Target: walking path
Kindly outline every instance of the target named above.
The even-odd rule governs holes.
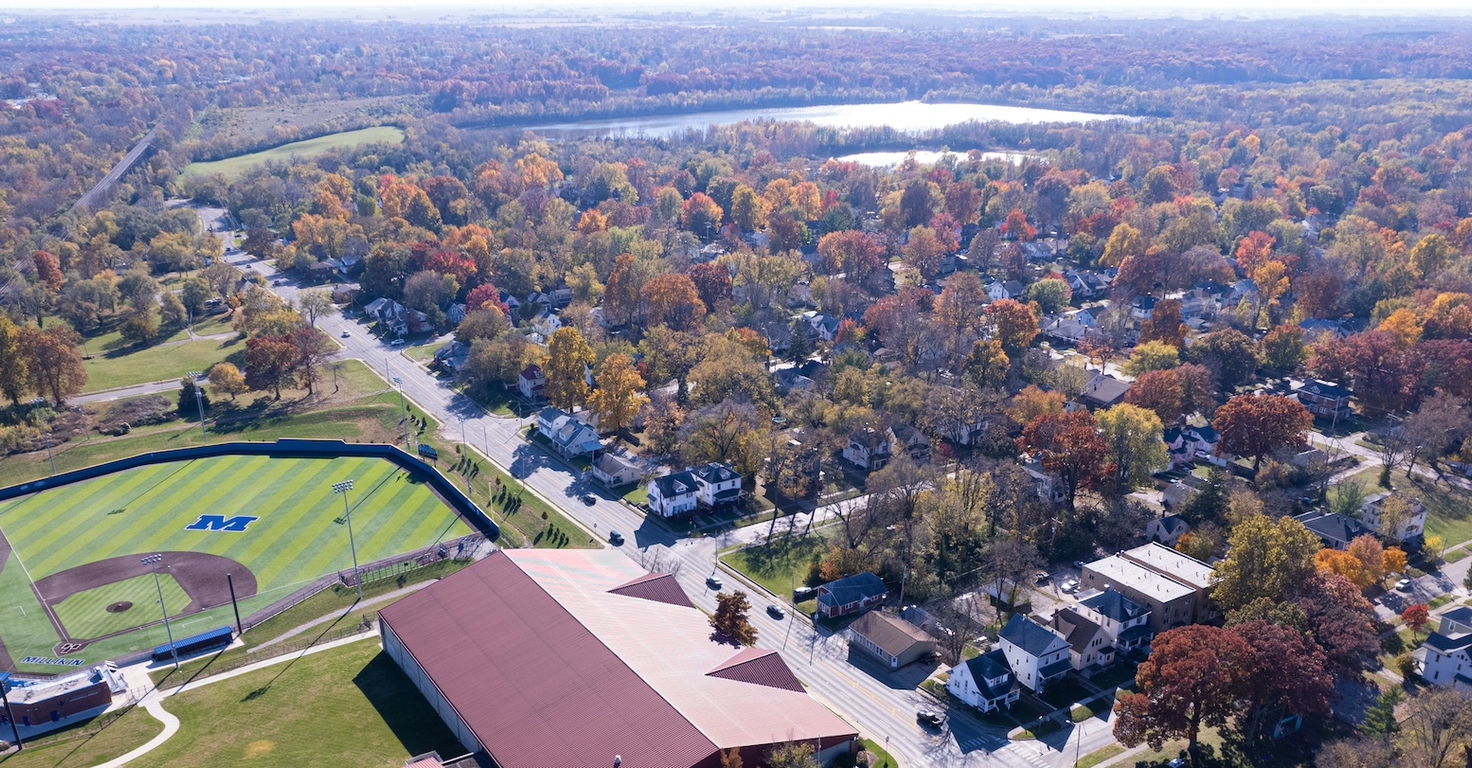
[[[204,678],[198,681],[191,680],[169,689],[153,688],[139,703],[156,719],[164,724],[164,730],[150,741],[118,758],[99,764],[93,768],[121,768],[155,749],[167,741],[179,731],[180,725],[178,718],[165,710],[162,705],[163,700],[174,695],[272,666],[293,661],[302,657],[378,636],[376,630],[363,633],[309,648],[299,653],[288,654],[247,665],[237,669]],[[132,669],[133,674],[146,673],[147,664],[139,664]]]

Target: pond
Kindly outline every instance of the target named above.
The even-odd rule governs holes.
[[[599,136],[644,136],[655,138],[674,136],[692,129],[699,130],[714,125],[725,125],[747,120],[808,121],[824,127],[869,128],[887,126],[906,132],[919,132],[970,121],[1001,121],[1020,124],[1039,123],[1077,123],[1116,119],[1140,119],[1129,116],[1010,106],[960,103],[932,103],[909,101],[896,103],[849,104],[785,108],[770,108],[701,112],[673,115],[584,120],[534,126],[523,129],[551,139],[562,140]]]

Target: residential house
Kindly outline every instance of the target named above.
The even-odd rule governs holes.
[[[1201,460],[1224,468],[1228,463],[1225,458],[1218,455],[1216,450],[1221,437],[1210,425],[1197,426],[1187,425],[1183,427],[1174,427],[1164,430],[1162,438],[1166,445],[1172,466],[1184,466]]]
[[[1362,535],[1372,535],[1372,530],[1356,519],[1337,513],[1324,513],[1311,511],[1296,515],[1295,518],[1320,538],[1325,547],[1343,551],[1352,540]]]
[[[817,606],[817,614],[823,618],[830,619],[869,610],[883,603],[888,595],[887,589],[877,575],[869,572],[864,572],[824,584],[818,587]]]
[[[965,703],[985,713],[1008,708],[1020,698],[1020,685],[1008,665],[1007,657],[1001,649],[996,649],[958,665],[952,669],[946,687],[949,692]]]
[[[1146,648],[1154,635],[1149,626],[1149,609],[1134,602],[1118,591],[1107,588],[1101,591],[1090,590],[1079,595],[1077,599],[1076,610],[1100,626],[1114,647],[1117,654],[1123,655]]]
[[[1130,315],[1133,319],[1142,321],[1150,319],[1153,314],[1153,310],[1158,302],[1158,299],[1152,296],[1142,296],[1136,298],[1132,301]]]
[[[1042,331],[1045,336],[1054,341],[1064,344],[1076,344],[1087,337],[1091,329],[1082,323],[1072,319],[1061,317],[1054,317],[1050,319],[1044,319],[1042,326]]]
[[[1063,635],[1057,631],[1018,614],[1014,614],[1000,633],[998,644],[1015,676],[1022,685],[1036,693],[1042,693],[1048,684],[1061,679],[1072,667],[1070,655],[1071,647]]]
[[[452,340],[438,349],[433,356],[433,365],[449,373],[454,374],[462,370],[468,360],[469,348],[457,341]]]
[[[1472,694],[1472,644],[1472,608],[1459,606],[1448,611],[1441,616],[1437,629],[1429,634],[1425,642],[1412,655],[1417,661],[1421,679],[1434,685],[1453,688],[1465,694]]]
[[[1069,661],[1072,668],[1086,675],[1090,675],[1113,663],[1115,650],[1108,636],[1099,625],[1071,608],[1064,607],[1056,611],[1047,625],[1062,636],[1069,646]]]
[[[712,462],[700,467],[687,469],[697,484],[697,500],[700,505],[709,508],[719,508],[735,504],[740,499],[743,477],[727,464]]]
[[[1228,301],[1234,306],[1238,305],[1244,300],[1250,301],[1255,299],[1258,293],[1258,288],[1253,280],[1249,279],[1244,279],[1238,281],[1231,286],[1228,295]]]
[[[1096,373],[1086,386],[1081,398],[1084,404],[1091,409],[1108,408],[1122,402],[1131,385],[1108,374]]]
[[[1074,298],[1084,300],[1092,299],[1107,293],[1110,284],[1097,273],[1090,271],[1066,271],[1063,278],[1069,285]]]
[[[555,451],[565,458],[580,456],[595,456],[602,451],[603,446],[596,430],[573,414],[568,413],[556,408],[548,407],[541,410],[537,415],[539,433],[547,439]]]
[[[840,323],[839,319],[825,314],[813,312],[814,313],[805,313],[805,318],[814,338],[824,342],[831,342],[835,340],[838,332]]]
[[[1175,547],[1182,535],[1190,531],[1191,527],[1184,519],[1177,515],[1172,515],[1153,519],[1147,524],[1145,531],[1146,538],[1150,541],[1158,542],[1170,547]]]
[[[446,323],[447,326],[458,326],[465,318],[467,314],[466,305],[459,303],[452,303],[445,313]]]
[[[1016,280],[998,281],[991,282],[986,288],[989,298],[993,301],[1004,299],[1019,299],[1025,291],[1025,287]]]
[[[1149,610],[1149,629],[1153,632],[1210,620],[1217,614],[1210,602],[1211,579],[1215,571],[1208,565],[1154,542],[1083,565],[1080,579],[1081,587],[1086,590],[1103,590],[1111,588],[1125,596],[1134,603]]]
[[[698,483],[688,470],[655,478],[649,482],[647,489],[648,505],[651,510],[662,517],[669,518],[694,512],[697,506]]]
[[[1032,478],[1038,498],[1055,503],[1062,503],[1066,498],[1066,493],[1059,476],[1044,469],[1040,461],[1036,459],[1031,459],[1022,465],[1024,470]]]
[[[889,433],[893,438],[893,446],[903,448],[916,463],[928,463],[931,458],[931,448],[929,438],[919,430],[911,426],[902,424],[889,429]]]
[[[775,391],[782,396],[795,392],[802,392],[813,391],[816,386],[816,382],[804,375],[795,367],[786,367],[774,370],[771,374]]]
[[[365,315],[374,317],[387,331],[401,337],[410,331],[408,324],[408,310],[402,305],[390,299],[380,297],[367,304],[364,308]]]
[[[523,398],[533,402],[540,402],[544,397],[546,378],[541,368],[534,364],[526,367],[518,375],[518,388]]]
[[[636,483],[642,474],[638,465],[628,460],[610,453],[605,453],[593,464],[592,471],[593,477],[607,488],[613,488]]]
[[[1305,344],[1312,344],[1325,340],[1344,338],[1347,334],[1340,322],[1333,320],[1309,318],[1300,322],[1299,327],[1302,331]]]
[[[851,624],[847,631],[850,646],[871,655],[887,668],[893,670],[927,657],[935,652],[935,640],[918,627],[899,617],[882,611],[872,611],[865,614]]]
[[[530,327],[543,338],[550,339],[553,334],[562,327],[560,316],[545,308],[537,312],[530,321]]]
[[[1350,401],[1353,392],[1336,384],[1315,379],[1299,387],[1294,392],[1298,400],[1309,412],[1318,417],[1344,419],[1351,416]]]
[[[886,466],[892,455],[892,436],[888,430],[882,430],[869,427],[851,436],[842,451],[843,457],[852,464],[866,471],[876,471]]]
[[[1360,516],[1361,520],[1373,530],[1385,538],[1405,542],[1423,536],[1428,509],[1418,498],[1405,498],[1409,508],[1409,514],[1405,520],[1399,524],[1395,530],[1382,530],[1382,516],[1386,500],[1392,495],[1384,492],[1371,495],[1363,501]]]

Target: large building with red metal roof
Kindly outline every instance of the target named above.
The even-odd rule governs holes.
[[[380,624],[384,650],[398,663],[468,750],[484,753],[501,768],[556,766],[613,766],[617,756],[623,768],[654,766],[720,766],[720,752],[738,748],[746,765],[759,765],[770,747],[787,742],[812,743],[822,764],[854,748],[856,730],[810,697],[776,651],[716,643],[705,615],[692,606],[672,574],[648,574],[618,551],[503,550],[382,610]]]

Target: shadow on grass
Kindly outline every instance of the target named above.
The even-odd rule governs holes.
[[[409,753],[415,755],[436,751],[443,755],[456,755],[463,751],[453,733],[447,728],[428,702],[387,654],[380,653],[354,677],[353,682]]]

